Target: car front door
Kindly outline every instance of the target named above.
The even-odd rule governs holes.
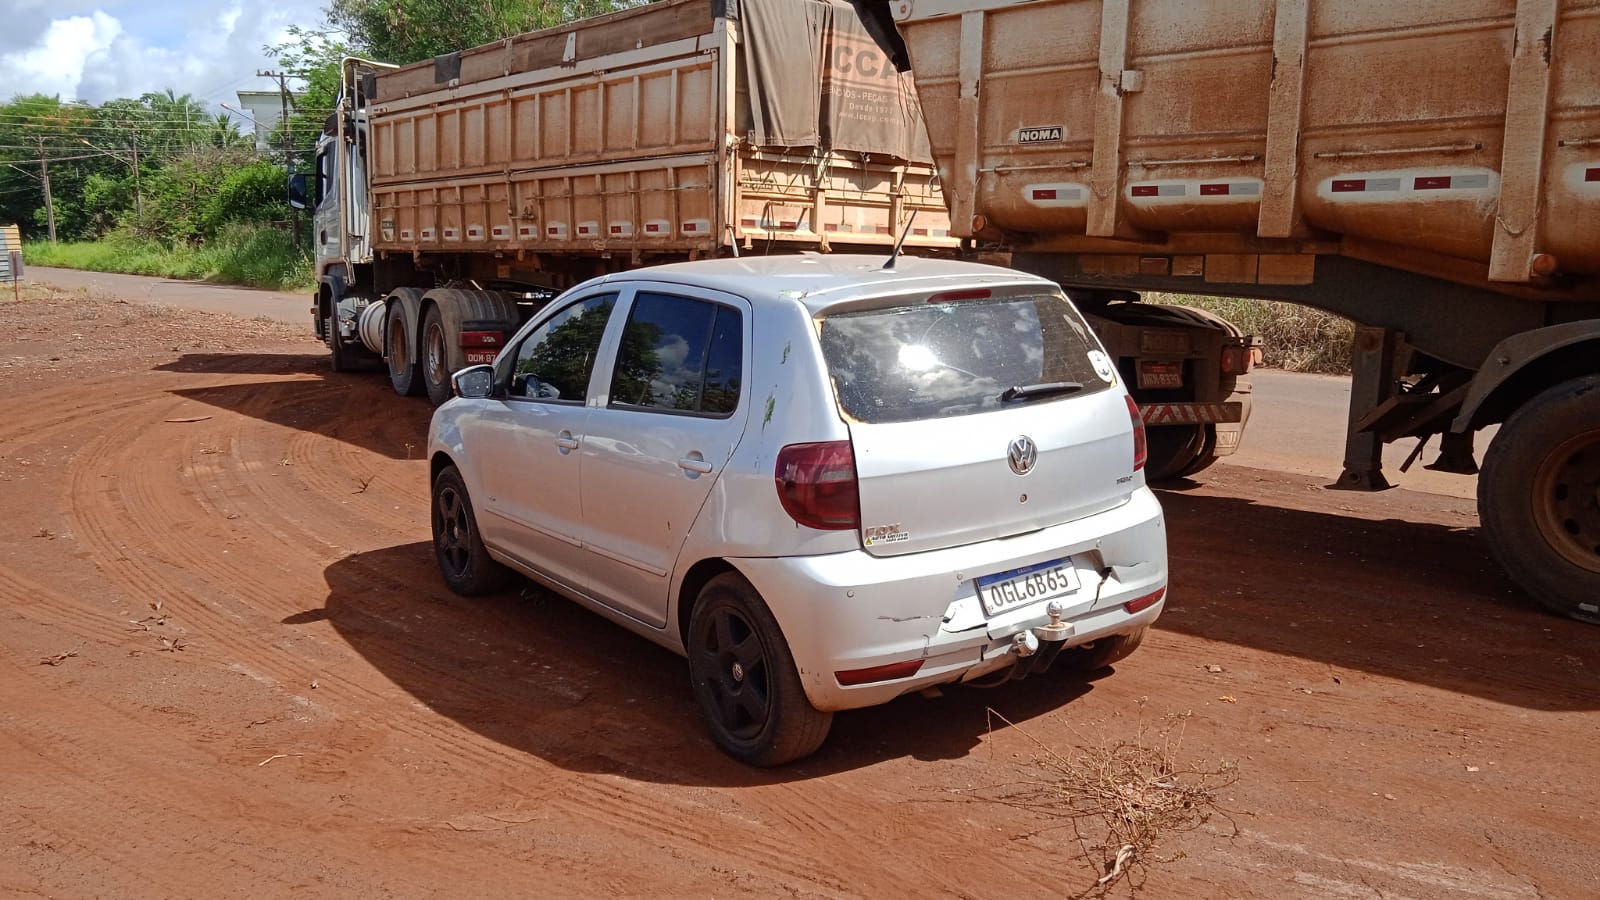
[[[710,291],[640,285],[629,307],[605,395],[597,398],[588,421],[582,456],[584,542],[592,559],[588,569],[595,598],[656,628],[665,625],[670,579],[684,540],[742,435],[749,403],[745,394],[751,326],[749,305],[741,298]]]
[[[498,374],[507,380],[504,398],[486,402],[483,414],[477,418],[472,443],[481,449],[477,464],[484,495],[480,525],[487,543],[573,589],[587,592],[582,546],[581,447],[592,411],[588,403],[591,377],[618,294],[614,290],[573,299],[547,318],[508,351],[510,364]]]

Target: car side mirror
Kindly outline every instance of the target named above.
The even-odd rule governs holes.
[[[494,366],[485,364],[467,367],[455,373],[451,379],[454,396],[470,399],[486,399],[492,396],[495,384]]]
[[[308,173],[297,173],[289,176],[287,200],[291,208],[298,210],[308,209],[308,200],[307,185]]]

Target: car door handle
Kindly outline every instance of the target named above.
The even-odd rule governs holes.
[[[713,465],[698,452],[694,451],[686,457],[678,459],[678,466],[687,472],[692,472],[700,474],[710,474],[713,470]]]
[[[564,430],[557,435],[557,445],[560,450],[565,451],[569,451],[577,449],[579,445],[579,440],[569,431]]]

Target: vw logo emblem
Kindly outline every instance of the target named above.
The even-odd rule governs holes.
[[[1024,435],[1018,437],[1011,441],[1008,450],[1008,460],[1010,467],[1014,473],[1020,476],[1026,475],[1033,470],[1037,460],[1037,447],[1032,439]]]

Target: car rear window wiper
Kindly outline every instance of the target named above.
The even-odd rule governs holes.
[[[1000,396],[1000,402],[1008,402],[1069,394],[1083,390],[1083,385],[1078,382],[1051,382],[1027,385],[1015,386],[1006,389]]]

